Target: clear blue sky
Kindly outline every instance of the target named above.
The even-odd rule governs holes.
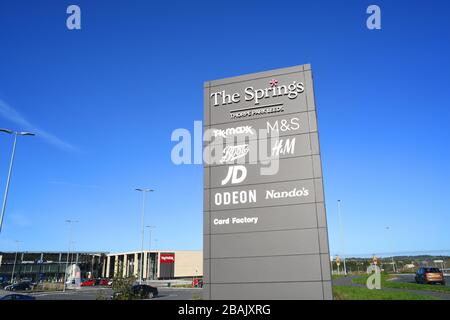
[[[21,138],[18,144],[4,228],[0,236],[0,250],[14,250],[16,239],[23,241],[22,250],[66,250],[68,240],[66,218],[81,220],[74,230],[75,249],[118,251],[140,248],[140,209],[141,199],[134,187],[149,186],[157,190],[147,198],[147,223],[157,226],[158,249],[202,249],[202,165],[176,166],[170,160],[171,132],[177,128],[193,129],[193,122],[203,118],[203,81],[311,62],[315,79],[331,249],[332,254],[340,251],[336,206],[337,199],[341,199],[347,252],[361,253],[450,249],[449,183],[450,179],[450,36],[450,3],[446,1],[375,1],[382,9],[382,31],[370,31],[366,27],[368,1],[159,1],[4,1],[0,2],[0,127],[38,131],[39,136]],[[0,135],[0,189],[3,193],[12,143],[12,136]],[[74,2],[82,8],[82,28],[79,32],[66,29],[66,7]],[[389,239],[384,228],[388,224],[393,231]]]

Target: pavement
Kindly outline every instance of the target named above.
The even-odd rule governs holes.
[[[59,291],[39,292],[32,293],[28,292],[13,292],[34,296],[38,300],[90,300],[105,299],[109,300],[113,292],[111,288],[105,287],[83,287],[76,290],[66,290],[66,292]],[[202,288],[168,288],[158,287],[159,296],[148,300],[190,300],[202,298]],[[9,294],[14,293],[9,291],[0,290],[0,297]]]

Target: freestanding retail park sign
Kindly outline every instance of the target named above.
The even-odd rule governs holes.
[[[312,76],[310,64],[207,82],[204,88],[204,123],[205,127],[204,160],[204,299],[332,299],[331,279],[327,229],[320,154]]]

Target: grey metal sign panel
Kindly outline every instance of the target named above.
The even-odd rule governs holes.
[[[214,271],[211,275],[211,284],[224,283],[259,282],[284,282],[307,281],[322,281],[320,259],[320,255],[292,255],[290,256],[249,257],[242,258],[212,259],[211,263],[211,267]],[[282,270],[279,269],[282,265]]]
[[[273,93],[270,86],[271,77],[270,76],[253,80],[232,83],[210,87],[210,101],[209,99],[211,125],[222,123],[232,122],[238,120],[249,120],[261,118],[265,118],[277,115],[308,111],[307,104],[306,94],[296,92],[297,87],[300,83],[304,89],[305,85],[305,77],[303,73],[292,73],[278,76],[278,92]],[[239,103],[225,103],[229,101],[228,94],[232,100],[233,93],[239,95]],[[281,94],[286,92],[293,94]],[[263,94],[259,100],[258,97]],[[282,86],[283,90],[279,90]]]
[[[249,232],[270,231],[296,229],[309,228],[318,228],[317,209],[317,203],[304,204],[280,207],[280,208],[267,207],[261,208],[216,211],[205,214],[206,223],[204,224],[209,228],[204,230],[205,234],[219,234],[228,233]],[[250,222],[250,217],[258,217],[256,224],[253,220]],[[245,223],[247,220],[249,223]]]
[[[276,183],[252,185],[252,186],[233,187],[210,189],[210,203],[211,211],[217,210],[262,207],[269,206],[278,206],[317,202],[323,202],[323,196],[322,192],[316,189],[316,184],[322,183],[317,179],[310,179],[308,180],[301,180]]]
[[[300,230],[289,230],[258,232],[251,232],[231,234],[218,234],[210,236],[211,254],[210,258],[248,257],[261,256],[272,256],[320,253],[318,229],[302,229]],[[295,242],[291,239],[298,239]]]
[[[267,139],[243,141],[240,142],[221,145],[215,144],[209,144],[204,151],[205,167],[221,165],[226,165],[250,163],[261,163],[267,166],[273,160],[319,154],[317,133],[302,134],[282,137],[278,139]],[[229,160],[229,151],[233,151],[233,148],[245,151],[240,151],[243,156]]]
[[[232,123],[218,124],[211,126],[206,126],[204,135],[206,140],[212,143],[220,143],[225,139],[237,139],[242,137],[246,137],[250,140],[257,140],[259,136],[259,133],[267,134],[268,137],[273,136],[283,137],[283,136],[299,134],[313,132],[317,131],[317,125],[316,116],[314,111],[310,111],[308,112],[302,112],[291,114],[283,114],[267,118],[235,121]]]
[[[304,65],[213,81],[205,82],[205,117],[204,128],[207,132],[204,153],[204,299],[332,299],[329,261],[329,251],[318,132],[311,70],[309,65]]]
[[[312,156],[306,156],[304,157],[300,157],[280,159],[278,163],[274,169],[278,167],[277,174],[261,174],[261,164],[248,164],[244,165],[247,177],[243,182],[239,183],[240,187],[251,184],[255,184],[286,181],[293,180],[301,180],[314,178],[313,160]],[[225,184],[225,179],[227,177],[232,167],[228,166],[215,166],[210,168],[210,181],[209,188],[214,188],[223,187],[229,185],[229,182]]]
[[[329,288],[329,295],[324,289],[322,282],[318,281],[310,281],[306,282],[281,282],[245,283],[235,283],[221,284],[205,285],[203,289],[210,299],[220,300],[229,299],[231,297],[235,300],[314,300],[331,299],[331,288]]]

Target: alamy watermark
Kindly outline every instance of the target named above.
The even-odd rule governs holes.
[[[69,5],[66,10],[66,13],[70,15],[66,18],[66,27],[70,30],[80,30],[81,28],[81,10],[79,6],[77,5]]]
[[[212,128],[206,129],[203,133],[203,125],[202,121],[194,121],[194,125],[193,136],[188,129],[182,128],[175,129],[172,133],[171,138],[171,142],[177,142],[171,152],[171,159],[174,164],[179,165],[183,164],[187,165],[192,164],[219,165],[231,164],[235,165],[250,164],[260,164],[260,175],[273,175],[278,173],[280,156],[285,155],[291,155],[295,154],[296,137],[280,137],[279,134],[278,126],[270,126],[266,129],[256,129],[249,125],[233,126],[222,128]],[[237,172],[230,172],[230,174],[237,176]],[[242,166],[238,170],[242,170]]]
[[[369,276],[367,279],[366,284],[367,288],[371,290],[376,289],[381,289],[381,271],[380,267],[374,264],[371,264],[367,269],[367,274],[369,274]]]
[[[367,18],[366,23],[366,25],[369,30],[380,30],[381,28],[381,10],[379,6],[377,5],[371,5],[367,7],[366,13],[371,15]]]

